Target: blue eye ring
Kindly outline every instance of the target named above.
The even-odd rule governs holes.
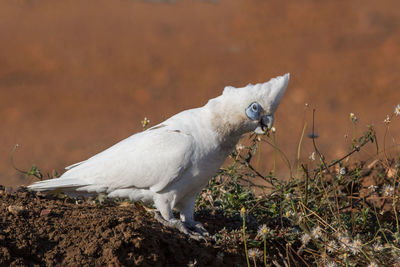
[[[252,120],[259,120],[260,116],[261,113],[263,109],[262,108],[260,104],[256,102],[252,102],[247,108],[246,111],[245,111],[248,118]]]

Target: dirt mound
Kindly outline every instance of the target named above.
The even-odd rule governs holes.
[[[227,265],[240,266],[245,265],[245,258],[240,250],[236,253],[220,247],[210,242],[199,242],[188,239],[182,234],[174,230],[168,229],[158,223],[142,206],[125,203],[120,204],[113,202],[99,204],[93,201],[79,201],[66,197],[57,197],[29,192],[22,188],[13,193],[7,192],[2,188],[0,192],[0,266],[36,266],[40,265],[55,266],[146,266],[223,266]],[[208,229],[215,230],[218,220],[211,215],[200,218]]]

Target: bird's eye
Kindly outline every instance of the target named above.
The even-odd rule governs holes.
[[[252,120],[259,120],[260,115],[263,109],[262,108],[259,103],[255,102],[251,103],[246,110],[246,116]]]

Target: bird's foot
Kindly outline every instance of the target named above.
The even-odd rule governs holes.
[[[208,231],[205,228],[201,222],[195,221],[191,221],[193,222],[185,222],[186,225],[194,231],[199,234],[205,237],[210,237],[210,235]]]
[[[201,224],[202,223],[197,223],[196,221],[197,228],[196,226],[189,225],[191,226],[189,227],[194,229],[194,231],[190,230],[186,224],[180,220],[176,219],[166,220],[160,216],[158,212],[155,212],[155,216],[154,214],[155,219],[165,226],[171,228],[175,228],[177,229],[184,234],[193,239],[199,241],[207,241],[205,237],[207,236],[208,237],[209,235],[208,233]],[[204,235],[201,233],[207,233],[208,235]],[[200,224],[200,226],[197,225],[198,224]]]

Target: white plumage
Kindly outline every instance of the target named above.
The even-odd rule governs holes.
[[[110,197],[126,197],[132,200],[153,203],[163,218],[156,216],[159,221],[166,225],[175,227],[192,237],[207,233],[200,223],[194,221],[193,214],[196,197],[209,180],[218,170],[244,133],[252,131],[263,133],[272,126],[274,113],[286,89],[289,79],[289,74],[272,79],[266,83],[251,85],[241,88],[226,87],[222,95],[211,100],[203,107],[184,111],[149,129],[133,135],[100,153],[86,160],[67,167],[67,171],[58,178],[37,182],[28,187],[33,190],[42,191],[61,189],[67,192],[97,193],[104,192]],[[174,219],[172,212],[173,208],[181,213],[180,220]]]

